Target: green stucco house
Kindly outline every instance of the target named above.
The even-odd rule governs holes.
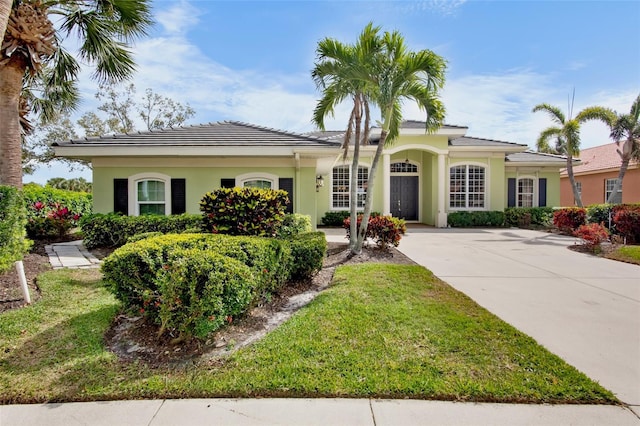
[[[320,224],[325,212],[349,209],[350,159],[344,160],[341,144],[345,132],[321,132],[299,134],[233,121],[226,121],[202,125],[66,141],[54,145],[56,156],[87,159],[93,165],[94,212],[120,212],[129,215],[147,214],[198,213],[200,200],[205,193],[220,187],[255,186],[287,190],[291,200],[290,211],[310,215],[313,223]],[[399,137],[393,145],[385,148],[374,186],[373,210],[438,227],[446,227],[448,212],[462,210],[502,210],[508,206],[560,206],[560,170],[565,164],[564,157],[528,152],[525,145],[466,136],[467,127],[443,125],[436,133],[426,134],[424,122],[406,121],[402,126]],[[370,144],[362,147],[358,181],[358,202],[364,205],[369,169],[380,133],[375,127],[371,133]]]

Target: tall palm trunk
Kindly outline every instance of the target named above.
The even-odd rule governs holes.
[[[581,198],[581,194],[579,192],[575,181],[575,177],[573,171],[573,159],[571,155],[567,155],[567,171],[574,197],[574,201],[576,202],[577,206],[582,208],[583,206]]]
[[[380,158],[382,154],[387,137],[388,131],[383,128],[381,132],[381,136],[373,159],[368,178],[367,195],[365,201],[365,205],[361,224],[359,229],[357,242],[355,247],[352,249],[352,253],[356,255],[361,253],[367,229],[373,202],[373,194],[375,183],[375,179]]]
[[[352,251],[357,244],[357,189],[360,147],[361,128],[362,116],[362,104],[360,95],[356,94],[354,97],[354,114],[355,130],[354,151],[351,165],[350,186],[350,239],[349,246]],[[350,134],[345,137],[349,138]]]
[[[17,55],[8,62],[0,67],[0,125],[1,129],[0,134],[0,184],[12,186],[18,188],[22,188],[22,166],[21,161],[22,157],[19,103],[23,77],[26,69],[26,61]]]
[[[8,21],[12,8],[13,0],[0,0],[0,40],[4,39],[4,33],[5,33]]]

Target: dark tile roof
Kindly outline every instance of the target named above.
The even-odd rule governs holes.
[[[426,122],[422,121],[414,120],[406,120],[401,123],[401,128],[412,129],[426,129]],[[443,129],[468,129],[468,126],[460,126],[454,125],[444,124],[440,127]]]
[[[53,144],[59,146],[96,146],[103,145],[136,146],[241,146],[291,146],[326,147],[339,146],[339,143],[309,135],[305,135],[234,121],[224,121],[206,124],[150,131],[111,135],[60,142]]]
[[[456,138],[449,141],[449,146],[490,146],[503,147],[508,146],[515,147],[526,146],[525,144],[521,144],[510,142],[501,141],[489,139],[480,138],[464,136],[462,137]]]
[[[558,155],[526,151],[527,152],[522,152],[510,154],[506,156],[506,162],[510,162],[514,163],[523,162],[547,163],[552,164],[566,164],[566,157]]]

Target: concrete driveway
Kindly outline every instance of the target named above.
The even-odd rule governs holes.
[[[502,319],[534,338],[547,348],[613,392],[640,415],[640,266],[599,258],[569,250],[567,246],[574,245],[577,239],[542,232],[516,229],[437,229],[412,227],[400,243],[399,250]]]

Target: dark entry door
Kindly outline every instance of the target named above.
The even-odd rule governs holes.
[[[398,217],[407,220],[418,220],[418,176],[391,176],[391,187],[390,194],[391,198],[390,202],[391,212],[394,217]]]

